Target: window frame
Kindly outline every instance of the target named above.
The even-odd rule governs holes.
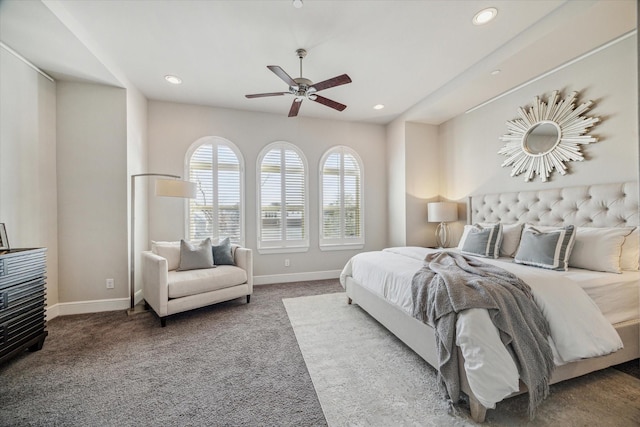
[[[318,169],[319,201],[319,233],[318,237],[320,250],[324,251],[355,250],[364,248],[365,242],[365,213],[364,190],[364,165],[358,153],[350,147],[343,145],[338,145],[330,148],[324,153],[320,160]],[[324,172],[325,164],[329,157],[337,151],[340,155],[340,187],[341,191],[340,208],[340,217],[341,237],[328,239],[324,237]],[[360,231],[360,235],[359,239],[347,238],[344,235],[345,226],[344,213],[344,158],[346,154],[352,156],[357,163],[359,170],[359,188],[360,198],[359,203]]]
[[[245,205],[246,205],[245,166],[244,158],[240,150],[234,143],[227,139],[219,136],[206,136],[198,139],[191,144],[185,155],[184,170],[184,174],[185,180],[191,180],[191,159],[194,153],[203,145],[210,144],[215,147],[213,151],[217,154],[217,147],[221,145],[225,146],[231,150],[235,155],[238,161],[239,169],[239,176],[240,194],[239,198],[240,204],[239,217],[239,225],[240,231],[239,242],[232,241],[232,243],[245,247],[246,242]],[[191,238],[190,231],[191,222],[190,207],[190,199],[185,202],[185,236],[190,239]],[[216,218],[219,206],[217,202],[218,186],[214,190],[215,203],[211,202],[216,214]],[[210,236],[214,242],[220,238],[217,220],[214,225],[217,236]],[[218,162],[214,165],[216,175],[218,171]]]
[[[294,144],[286,141],[277,141],[269,144],[262,149],[257,158],[256,165],[256,244],[258,252],[264,254],[304,252],[308,251],[310,246],[309,227],[310,216],[309,213],[309,170],[307,160],[302,150]],[[303,230],[304,238],[297,240],[286,240],[286,226],[284,230],[285,235],[285,239],[274,241],[262,241],[262,165],[265,158],[274,149],[281,150],[281,157],[287,149],[295,152],[300,160],[304,169],[303,180],[304,178],[304,202],[303,204],[304,214],[303,218],[304,222]],[[282,171],[282,163],[280,163],[281,169],[281,202],[286,190],[285,183],[285,176]],[[281,207],[280,213],[281,218],[286,217],[286,201]]]

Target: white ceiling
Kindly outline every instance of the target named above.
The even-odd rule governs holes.
[[[325,90],[322,95],[349,106],[343,113],[305,100],[299,116],[386,123],[402,115],[408,120],[437,124],[637,28],[636,0],[404,1],[304,0],[304,7],[296,10],[290,0],[183,1],[145,0],[78,1],[60,0],[27,1],[2,0],[0,7],[0,41],[57,79],[88,81],[123,86],[135,85],[148,99],[197,104],[286,115],[293,99],[288,96],[246,100],[244,94],[286,91],[288,86],[265,66],[278,64],[293,77],[299,77],[299,64],[294,50],[304,47],[309,53],[303,64],[303,75],[315,83],[347,72],[354,83]],[[475,13],[489,5],[499,10],[497,18],[486,26],[473,26],[471,20]],[[183,79],[183,85],[169,85],[163,77],[171,73]],[[489,74],[494,68],[503,70],[498,76]],[[386,105],[382,111],[372,109],[378,103]]]

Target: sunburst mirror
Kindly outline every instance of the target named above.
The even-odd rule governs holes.
[[[535,97],[532,106],[527,110],[521,107],[517,110],[520,117],[505,123],[509,132],[499,138],[506,143],[497,153],[508,157],[503,163],[501,167],[512,166],[511,176],[515,176],[525,173],[525,181],[533,180],[537,173],[543,182],[547,181],[554,168],[562,175],[567,174],[567,168],[564,163],[570,161],[584,161],[580,146],[586,144],[597,141],[597,138],[585,134],[589,128],[600,120],[596,117],[583,117],[584,113],[589,110],[593,102],[589,101],[576,108],[575,103],[578,93],[574,92],[561,101],[558,91],[553,91],[546,104],[539,97]]]

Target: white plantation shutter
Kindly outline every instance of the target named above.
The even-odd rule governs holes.
[[[322,158],[320,172],[320,187],[322,206],[321,205],[320,243],[321,249],[349,249],[360,248],[364,246],[361,160],[356,153],[348,147],[341,146],[330,149]]]
[[[293,145],[285,142],[276,142],[266,147],[258,158],[258,205],[260,210],[258,225],[258,249],[262,252],[298,251],[307,250],[309,245],[307,215],[307,192],[306,163],[302,153]]]
[[[188,225],[188,235],[190,240],[197,240],[210,237],[215,241],[227,237],[234,243],[244,246],[244,211],[243,207],[244,193],[243,163],[241,155],[237,149],[231,142],[219,137],[205,137],[197,141],[187,153],[187,167],[189,179],[197,184],[197,193],[196,198],[189,201]]]

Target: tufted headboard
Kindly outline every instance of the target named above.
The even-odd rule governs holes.
[[[486,222],[502,222],[507,224],[519,222],[537,225],[562,226],[572,224],[576,226],[599,227],[639,226],[638,201],[638,181],[622,183],[602,184],[529,191],[470,196],[467,216],[469,223]]]

